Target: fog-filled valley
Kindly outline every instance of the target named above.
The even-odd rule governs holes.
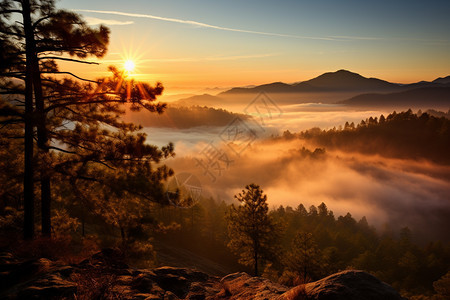
[[[304,111],[289,113],[284,111],[293,108],[281,106],[284,113],[267,120],[264,128],[255,125],[255,118],[247,121],[248,127],[241,123],[239,141],[235,135],[232,141],[223,136],[228,126],[182,129],[170,136],[175,142],[176,157],[167,162],[178,173],[191,173],[199,179],[204,196],[231,202],[234,194],[241,189],[243,181],[250,183],[254,182],[263,186],[268,195],[270,207],[275,208],[281,205],[295,207],[300,203],[315,205],[325,202],[335,213],[344,214],[350,211],[357,219],[366,216],[371,223],[381,229],[389,224],[395,228],[410,227],[424,240],[448,237],[450,207],[449,198],[450,167],[446,150],[449,146],[448,135],[448,120],[436,128],[416,128],[408,122],[408,116],[403,116],[405,123],[391,126],[403,126],[396,134],[388,135],[385,128],[378,129],[381,124],[368,124],[382,114],[378,111],[346,111],[342,109]],[[143,128],[154,142],[160,135],[167,137],[167,131],[153,128]],[[435,140],[433,133],[437,130],[447,130],[441,133],[441,144],[430,144],[421,151],[419,146],[425,146],[427,140]],[[215,157],[215,166],[210,162],[207,170],[200,162],[209,160],[214,153],[222,153],[223,157]],[[365,134],[355,132],[361,121],[368,122]],[[246,136],[246,129],[254,131],[255,135]],[[229,129],[236,130],[235,125],[230,120]],[[318,127],[330,130],[323,133]],[[231,148],[229,143],[240,144]],[[382,116],[391,119],[387,112]],[[346,136],[343,140],[339,141],[339,136]],[[425,122],[415,126],[424,126]]]
[[[424,90],[422,97],[429,100],[409,103],[392,101],[387,105],[374,105],[372,98],[365,99],[357,95],[387,95],[394,98],[419,88],[444,88],[448,82],[444,79],[407,85],[394,84],[372,78],[366,78],[351,72],[341,70],[322,75],[312,80],[292,85],[277,83],[247,88],[236,88],[214,95],[203,94],[169,101],[166,114],[158,115],[147,112],[127,112],[124,120],[140,122],[149,141],[161,146],[170,141],[174,143],[176,156],[167,162],[177,173],[192,174],[200,183],[203,196],[230,203],[243,184],[256,183],[262,186],[267,193],[270,207],[275,208],[281,205],[295,207],[300,203],[315,205],[325,202],[335,213],[344,214],[350,212],[357,218],[365,217],[380,230],[391,226],[395,228],[411,227],[422,242],[437,239],[448,239],[450,205],[448,196],[450,192],[449,137],[449,97],[445,94],[438,102],[430,91]],[[361,99],[362,103],[356,104],[355,99]],[[379,94],[366,94],[373,91]]]

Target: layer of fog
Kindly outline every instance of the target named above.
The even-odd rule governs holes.
[[[270,115],[265,115],[262,121],[259,116],[254,116],[252,123],[247,121],[247,126],[251,128],[258,139],[265,138],[282,134],[286,130],[293,132],[297,132],[315,127],[326,129],[342,126],[348,121],[356,124],[365,119],[371,117],[390,114],[386,111],[370,110],[359,111],[353,110],[347,110],[344,106],[340,105],[312,103],[304,103],[306,104],[284,105],[279,106],[281,113]],[[161,146],[166,145],[169,141],[175,144],[177,153],[184,156],[186,148],[191,149],[199,142],[214,143],[221,141],[220,135],[228,126],[219,127],[211,126],[202,126],[186,129],[160,128],[145,127],[142,131],[148,134],[148,142]],[[233,111],[239,114],[244,113],[244,109]]]
[[[185,154],[168,162],[178,173],[187,172],[197,177],[201,182],[204,196],[212,196],[217,199],[231,201],[236,193],[243,189],[246,184],[255,183],[259,184],[268,196],[270,206],[274,208],[280,205],[296,207],[302,202],[306,207],[324,202],[337,215],[345,215],[348,211],[357,219],[366,216],[370,223],[380,228],[388,224],[397,229],[406,226],[422,237],[449,239],[447,228],[450,228],[450,167],[434,165],[428,162],[419,162],[408,160],[389,159],[377,156],[372,157],[355,154],[328,152],[324,155],[310,156],[299,150],[305,146],[313,151],[314,147],[305,145],[303,141],[254,142],[238,155],[224,144],[218,144],[215,148],[227,154],[227,159],[220,159],[216,165],[211,164],[209,169],[204,168],[204,164],[208,162],[207,152],[211,153],[211,146],[206,143],[199,143],[194,148],[184,149]]]
[[[381,229],[387,224],[397,229],[408,225],[418,235],[427,239],[450,239],[447,228],[450,228],[450,166],[440,166],[429,162],[408,160],[392,159],[379,156],[366,156],[355,153],[343,153],[327,151],[325,155],[314,158],[301,151],[303,146],[314,152],[315,146],[306,144],[302,140],[268,142],[269,137],[278,135],[287,130],[296,132],[314,127],[327,128],[338,127],[348,121],[357,123],[371,116],[387,115],[389,111],[350,111],[339,105],[310,103],[280,106],[282,113],[277,115],[264,115],[264,120],[260,120],[257,115],[246,127],[240,127],[241,131],[251,130],[253,135],[234,140],[231,148],[227,144],[228,130],[233,129],[234,123],[224,127],[198,127],[182,130],[170,128],[144,128],[150,143],[162,146],[172,141],[175,145],[176,157],[166,162],[179,174],[185,172],[195,175],[201,183],[203,196],[212,196],[218,200],[233,201],[233,196],[242,190],[246,184],[253,183],[259,184],[267,194],[270,206],[274,208],[280,205],[296,207],[301,203],[307,207],[324,202],[338,216],[349,212],[357,219],[366,216],[370,223]]]

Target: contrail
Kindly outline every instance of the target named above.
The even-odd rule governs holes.
[[[218,26],[200,22],[189,20],[185,20],[173,18],[163,17],[146,14],[128,13],[126,12],[114,11],[92,10],[82,9],[78,9],[74,11],[85,12],[126,16],[138,18],[145,18],[164,21],[169,22],[185,24],[206,28],[209,28],[218,30],[236,32],[270,36],[283,37],[301,39],[321,40],[334,41],[338,41],[343,40],[339,38],[327,37],[318,37],[302,36],[286,34],[266,32],[249,30],[233,28]]]

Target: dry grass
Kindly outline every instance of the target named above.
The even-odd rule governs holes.
[[[300,285],[290,290],[284,294],[280,300],[309,300],[305,287],[305,285]]]
[[[11,251],[15,257],[23,259],[29,259],[46,258],[55,261],[60,261],[67,264],[72,264],[77,263],[86,258],[99,251],[98,242],[92,238],[84,238],[75,242],[69,235],[61,236],[49,238],[47,237],[39,237],[31,241],[20,241],[10,246]]]
[[[78,273],[72,274],[71,279],[73,281],[77,284],[77,292],[75,296],[75,300],[84,300],[101,299],[110,300],[125,299],[123,292],[118,289],[118,285],[117,276],[113,274],[104,273],[100,270],[92,268],[90,268]]]

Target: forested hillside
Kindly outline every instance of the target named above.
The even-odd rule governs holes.
[[[431,115],[427,113],[415,114],[410,110],[398,113],[394,112],[386,116],[372,117],[362,121],[358,124],[350,123],[346,122],[343,127],[335,128],[328,130],[323,130],[316,128],[293,134],[288,131],[284,132],[283,137],[287,139],[296,138],[300,138],[313,142],[322,147],[349,152],[357,152],[367,154],[377,154],[385,157],[408,158],[423,160],[430,160],[439,163],[446,164],[450,164],[450,157],[448,154],[450,150],[450,120],[444,116],[438,117]]]
[[[164,114],[155,114],[149,111],[139,111],[141,112],[128,111],[123,118],[127,121],[136,123],[146,127],[163,127],[181,129],[186,129],[199,126],[225,126],[235,118],[239,117],[244,120],[249,118],[249,116],[242,114],[233,113],[223,109],[219,109],[203,106],[179,106],[168,106],[166,109]]]
[[[279,237],[277,255],[265,261],[261,269],[262,275],[286,285],[293,285],[306,281],[316,280],[338,271],[353,268],[369,271],[382,280],[392,285],[405,295],[426,294],[433,292],[433,283],[446,274],[450,259],[450,245],[444,241],[430,242],[424,245],[416,243],[414,232],[407,228],[396,228],[386,227],[382,230],[375,229],[366,218],[355,219],[350,212],[343,216],[337,216],[323,203],[306,208],[302,203],[295,207],[283,206],[270,210],[268,215],[279,227],[282,233]],[[241,270],[252,272],[252,268],[239,267],[236,256],[227,248],[230,238],[227,233],[226,216],[230,206],[223,202],[219,203],[210,198],[202,200],[190,209],[168,207],[159,209],[155,217],[166,224],[178,223],[182,225],[179,229],[159,234],[155,238],[170,244],[177,245],[227,266],[230,271]]]

